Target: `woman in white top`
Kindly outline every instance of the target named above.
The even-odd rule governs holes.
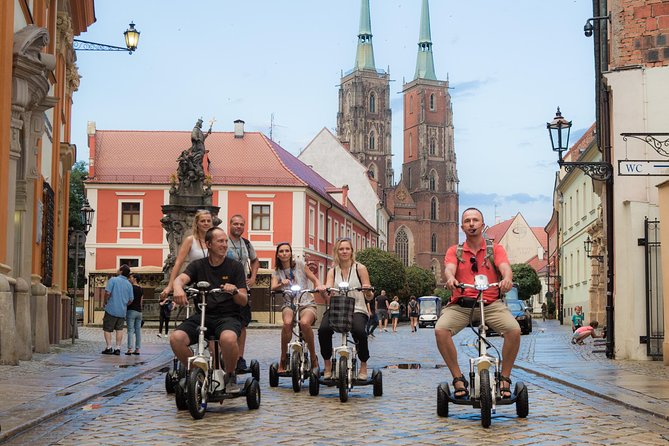
[[[173,282],[180,272],[186,261],[189,263],[195,260],[207,257],[208,251],[204,240],[207,230],[213,226],[212,214],[207,210],[198,210],[194,217],[192,231],[192,235],[187,236],[183,241],[180,248],[169,278],[168,286],[162,291],[160,297],[161,301],[167,298],[173,291]]]
[[[302,260],[294,260],[291,245],[287,242],[282,242],[277,245],[275,257],[275,270],[272,275],[271,282],[271,291],[289,290],[292,285],[299,285],[302,290],[309,289],[308,281],[312,282],[314,288],[324,289],[318,279]],[[317,318],[316,304],[312,293],[303,293],[299,300],[300,311],[299,316],[300,329],[304,339],[308,346],[313,369],[318,367],[318,361],[315,350],[314,335],[312,327]],[[294,311],[291,300],[287,297],[282,303],[282,314],[283,326],[281,336],[281,356],[279,362],[278,372],[282,373],[286,371],[287,347],[292,335],[292,326],[294,315]]]
[[[336,240],[333,248],[334,256],[334,267],[329,270],[325,286],[328,288],[337,287],[340,282],[348,282],[351,289],[361,287],[370,289],[370,291],[352,291],[348,295],[355,298],[355,306],[351,333],[357,345],[357,351],[360,365],[357,379],[364,380],[368,379],[367,362],[370,356],[368,346],[366,327],[369,316],[366,301],[373,298],[368,270],[365,266],[355,261],[355,256],[350,238]],[[318,333],[321,354],[324,360],[324,378],[329,380],[332,376],[332,367],[331,358],[333,350],[332,345],[332,336],[334,332],[329,323],[329,315],[327,311],[323,317]],[[325,301],[329,305],[330,298],[328,294]]]

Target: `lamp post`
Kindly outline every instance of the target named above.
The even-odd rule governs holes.
[[[591,240],[589,236],[588,236],[586,240],[584,242],[584,250],[588,258],[592,258],[596,259],[600,263],[604,261],[604,256],[600,255],[590,255],[592,248],[593,241]]]
[[[77,326],[76,317],[76,304],[78,284],[79,258],[79,248],[81,240],[85,244],[86,237],[92,225],[92,221],[94,212],[87,199],[84,199],[84,203],[80,211],[80,221],[83,229],[78,229],[70,228],[70,236],[73,238],[75,246],[74,271],[74,294],[71,303],[71,307],[72,343],[75,344],[76,330]]]
[[[606,328],[606,357],[614,359],[614,333],[613,280],[613,187],[613,170],[610,160],[610,146],[607,138],[604,143],[604,161],[598,162],[564,161],[561,153],[568,150],[569,135],[572,122],[565,119],[562,115],[558,106],[556,115],[552,121],[547,123],[553,151],[558,152],[558,165],[564,168],[567,173],[571,172],[574,168],[578,168],[594,180],[605,182],[605,190],[606,198],[605,205],[606,219],[605,223],[606,249],[606,255],[590,256],[592,242],[589,237],[585,242],[586,252],[589,258],[595,258],[602,263],[606,258],[607,270],[606,315],[607,324]]]
[[[137,49],[140,33],[141,32],[135,29],[135,24],[131,22],[128,29],[123,33],[125,38],[126,48],[122,47],[81,40],[77,39],[73,39],[73,49],[81,51],[128,51],[130,55]]]

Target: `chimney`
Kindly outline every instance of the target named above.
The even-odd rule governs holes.
[[[347,185],[343,185],[342,188],[342,204],[344,207],[348,207],[348,196],[349,186]]]
[[[95,177],[95,169],[96,145],[96,121],[87,121],[87,132],[88,138],[89,156],[88,177],[91,178]]]
[[[243,138],[244,136],[244,121],[240,119],[234,121],[234,137],[237,138]]]

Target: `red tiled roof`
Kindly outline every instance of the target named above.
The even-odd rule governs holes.
[[[542,272],[542,270],[545,270],[547,263],[547,259],[538,259],[538,256],[534,256],[526,262],[526,264],[533,268],[538,273]]]
[[[499,223],[490,227],[486,231],[486,236],[490,239],[498,243],[501,239],[508,230],[515,217],[507,220]]]
[[[215,132],[206,137],[205,146],[210,163],[209,169],[214,185],[285,186],[307,187],[333,203],[373,229],[373,225],[366,221],[351,202],[345,208],[329,194],[328,189],[336,189],[334,186],[294,156],[259,132],[245,132],[243,138],[235,138],[234,132]],[[97,130],[95,136],[95,157],[93,161],[95,176],[88,179],[88,183],[168,184],[170,175],[176,174],[178,156],[191,146],[190,131],[123,131]]]

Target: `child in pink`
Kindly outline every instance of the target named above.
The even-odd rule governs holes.
[[[575,330],[570,343],[575,344],[584,345],[584,339],[590,336],[593,338],[603,338],[603,334],[598,336],[596,333],[596,329],[598,326],[598,321],[591,321],[589,325],[581,327]]]

